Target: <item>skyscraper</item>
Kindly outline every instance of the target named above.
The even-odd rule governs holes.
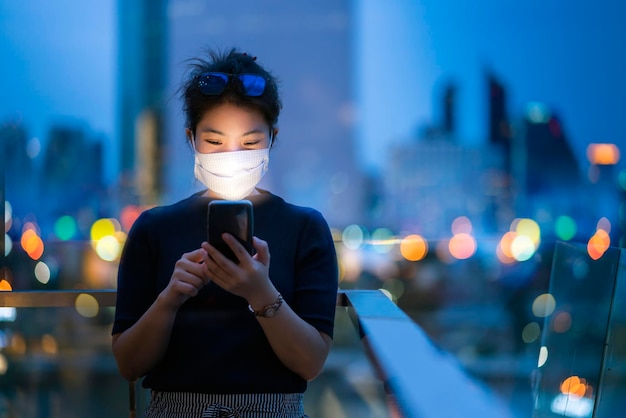
[[[120,156],[120,204],[131,203],[154,204],[162,192],[163,183],[162,174],[162,163],[166,77],[167,71],[167,36],[169,28],[167,24],[167,0],[140,0],[138,1],[118,1],[119,30],[118,35],[118,96]]]

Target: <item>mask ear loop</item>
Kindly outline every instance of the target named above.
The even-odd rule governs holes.
[[[191,139],[192,148],[195,154],[197,151],[195,147],[195,135],[192,131],[191,136],[191,137],[190,141]]]
[[[276,136],[275,132],[275,128],[272,127],[270,130],[270,136],[269,147],[267,148],[271,149],[275,140],[275,136]]]

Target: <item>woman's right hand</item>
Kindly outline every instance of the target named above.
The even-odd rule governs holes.
[[[210,280],[206,276],[203,272],[202,262],[207,252],[201,248],[196,250],[182,255],[180,259],[176,262],[173,273],[167,286],[159,295],[159,299],[173,310],[177,310],[188,299],[197,295],[201,288],[208,284]]]

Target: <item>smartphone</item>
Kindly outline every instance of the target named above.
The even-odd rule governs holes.
[[[222,233],[229,233],[235,237],[252,256],[253,252],[252,240],[253,232],[253,208],[252,203],[248,200],[239,200],[235,201],[221,200],[215,200],[208,203],[207,222],[207,227],[208,243],[212,245],[233,262],[238,263],[238,259],[228,245],[222,238]]]

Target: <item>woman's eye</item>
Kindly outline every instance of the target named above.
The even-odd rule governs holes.
[[[258,144],[262,142],[262,139],[258,139],[254,140],[247,141],[243,144],[246,146],[253,146]]]
[[[206,139],[205,142],[206,142],[212,145],[221,145],[221,141],[217,140]]]

